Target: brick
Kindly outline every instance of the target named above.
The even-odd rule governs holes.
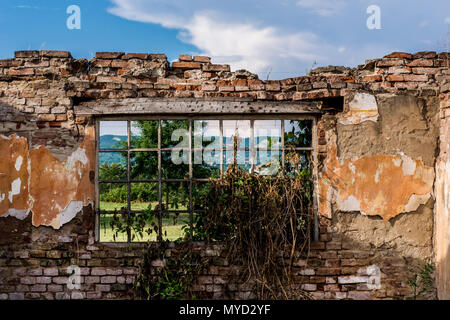
[[[32,68],[21,68],[19,69],[9,69],[8,71],[9,75],[14,76],[23,76],[34,75],[34,69]]]
[[[72,58],[71,53],[67,51],[63,51],[47,50],[41,50],[39,53],[39,55],[43,57],[56,58]]]
[[[320,241],[313,241],[312,243],[311,241],[310,249],[313,250],[321,250],[325,249],[325,243]]]
[[[194,62],[206,63],[210,63],[211,59],[210,57],[204,56],[194,56],[193,59]]]
[[[18,67],[22,65],[22,62],[18,60],[10,59],[1,59],[0,62],[0,67]]]
[[[100,299],[102,295],[101,292],[87,292],[86,295],[87,299]]]
[[[201,284],[212,284],[213,282],[213,277],[209,276],[199,276],[198,279],[198,283]]]
[[[111,284],[116,282],[116,276],[103,276],[102,275],[100,283],[101,282],[103,284]]]
[[[325,291],[336,292],[340,291],[340,289],[339,285],[335,284],[326,284],[328,285],[324,285],[324,289],[323,290]]]
[[[367,283],[368,281],[368,277],[366,276],[342,276],[338,277],[338,283],[341,284],[350,284],[363,283]]]
[[[30,287],[30,291],[33,292],[45,292],[46,290],[46,285],[44,284],[35,284]]]
[[[415,74],[425,74],[429,75],[436,74],[440,71],[439,70],[438,68],[418,67],[415,67],[417,68],[412,68],[412,72]]]
[[[387,59],[383,58],[383,59],[378,61],[377,63],[377,67],[388,67],[397,66],[401,66],[406,64],[404,60],[402,59]]]
[[[28,292],[30,291],[30,287],[27,285],[19,284],[21,285],[17,285],[15,291],[20,292]]]
[[[40,116],[39,114],[39,119],[42,121],[54,121],[56,118],[54,114],[41,114]]]
[[[420,51],[422,52],[418,52],[413,55],[413,59],[435,59],[437,57],[437,53],[434,51]]]
[[[404,75],[389,75],[386,77],[386,81],[392,81],[390,82],[401,81],[405,81]]]
[[[418,82],[424,82],[428,81],[428,76],[426,75],[421,75],[409,74],[405,74],[404,77],[405,81]]]
[[[9,293],[9,299],[12,300],[24,300],[25,298],[25,294],[23,293]]]
[[[58,274],[58,268],[46,268],[44,269],[43,270],[43,274],[46,276],[57,276]]]
[[[95,288],[96,288],[96,291],[104,292],[108,292],[111,291],[111,286],[108,284],[97,284]]]
[[[309,291],[316,291],[317,289],[317,285],[315,284],[303,284],[301,287],[302,290]]]
[[[55,107],[51,108],[51,113],[58,114],[66,113],[67,110],[66,107],[62,106],[58,107]]]
[[[117,59],[121,58],[124,54],[124,52],[96,52],[96,58],[99,59]]]
[[[64,290],[62,289],[64,289],[62,285],[56,284],[51,284],[47,285],[47,291],[52,292],[60,292]]]
[[[399,58],[412,59],[412,55],[408,53],[402,52],[394,52],[386,56],[384,57],[386,58]]]
[[[418,60],[414,60],[407,65],[410,67],[432,67],[433,65],[433,60],[421,59],[416,59]]]
[[[36,278],[34,277],[24,277],[20,278],[20,280],[21,285],[22,284],[33,285],[36,283]]]
[[[127,61],[119,60],[113,60],[111,63],[111,67],[116,68],[127,68],[129,67],[129,63]]]
[[[368,76],[364,76],[364,82],[378,82],[382,81],[382,76],[380,75],[370,75]]]
[[[95,60],[91,62],[91,67],[110,67],[112,62],[112,60]]]
[[[348,299],[357,300],[368,300],[371,298],[370,293],[371,292],[357,291],[351,291],[349,292],[348,293]]]
[[[180,54],[178,60],[180,61],[184,61],[189,62],[193,60],[191,55]]]
[[[39,284],[50,284],[52,282],[52,278],[50,277],[37,277],[36,279],[36,283]]]
[[[31,60],[33,61],[29,61],[25,62],[24,66],[26,67],[41,68],[45,68],[50,66],[50,62],[46,60]]]
[[[341,242],[333,241],[329,242],[327,242],[326,245],[326,249],[329,250],[339,250],[343,247],[342,246]]]
[[[41,268],[32,268],[34,269],[29,269],[27,272],[28,275],[33,276],[38,276],[42,275],[43,272]]]
[[[66,292],[56,292],[55,297],[56,300],[69,300],[70,298],[70,294]]]
[[[57,277],[53,277],[52,279],[53,283],[58,284],[67,284],[68,282],[68,277],[63,276],[59,276]]]
[[[148,54],[142,53],[128,53],[121,57],[124,60],[134,59],[138,59],[147,60],[149,56]]]
[[[122,269],[116,268],[115,269],[107,268],[106,270],[106,274],[109,275],[113,275],[117,276],[118,275],[122,275],[123,272]]]
[[[347,297],[347,293],[345,292],[335,292],[335,297],[337,300],[346,299]]]
[[[229,65],[213,64],[203,64],[202,70],[208,72],[228,72],[230,71],[230,67]]]
[[[173,62],[172,65],[173,68],[188,69],[199,69],[201,68],[201,64],[196,62]]]
[[[316,273],[314,269],[304,269],[299,272],[300,275],[311,276],[315,275]]]
[[[265,84],[265,86],[266,90],[271,91],[280,91],[281,88],[280,85],[279,81],[267,81]]]
[[[15,51],[14,55],[16,59],[17,58],[38,58],[39,56],[39,51],[33,50],[27,50],[25,51]]]
[[[341,273],[341,268],[317,268],[316,273],[316,275],[340,275]]]

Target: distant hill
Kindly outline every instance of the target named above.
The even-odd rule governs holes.
[[[127,140],[127,136],[115,135],[102,135],[100,138],[100,148],[103,149],[108,149],[117,148],[118,143],[122,141],[126,141]]]
[[[113,149],[117,148],[118,143],[122,142],[127,140],[127,136],[117,135],[102,135],[100,138],[100,149]],[[112,152],[104,152],[100,154],[100,165],[104,163],[110,164],[115,163],[121,163],[126,166],[126,160],[120,153]]]

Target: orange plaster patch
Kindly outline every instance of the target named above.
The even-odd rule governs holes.
[[[32,208],[33,215],[32,222],[34,226],[46,225],[58,229],[65,223],[69,221],[86,205],[93,202],[94,196],[94,186],[89,179],[90,171],[94,170],[94,131],[91,127],[85,136],[83,143],[63,162],[52,155],[49,150],[42,146],[36,149],[30,150],[31,173],[30,194],[33,203]]]
[[[334,136],[334,141],[330,144],[329,154],[319,178],[319,213],[331,219],[332,210],[331,205],[334,200],[339,211],[359,211],[366,215],[379,215],[386,221],[404,212],[409,212],[417,210],[418,206],[425,203],[431,195],[434,178],[433,168],[425,166],[422,161],[412,159],[406,156],[381,155],[368,156],[353,160],[346,160],[342,162],[338,161],[336,141]]]
[[[27,215],[29,211],[29,202],[28,185],[29,181],[28,166],[28,148],[27,139],[14,134],[9,137],[0,136],[0,216],[14,216],[20,219],[24,219]]]

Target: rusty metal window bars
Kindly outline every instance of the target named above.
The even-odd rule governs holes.
[[[233,161],[233,137],[236,133],[239,138],[237,157],[238,165],[251,172],[267,175],[277,174],[281,170],[287,173],[290,165],[285,159],[290,152],[299,153],[304,161],[303,165],[311,170],[315,180],[316,174],[316,121],[314,116],[276,116],[272,115],[238,116],[201,116],[195,117],[169,116],[126,118],[97,118],[96,123],[96,240],[100,242],[112,242],[112,231],[109,225],[115,210],[124,209],[130,214],[138,214],[147,208],[149,204],[158,212],[158,230],[154,235],[144,238],[136,237],[129,233],[117,237],[114,242],[134,242],[170,240],[174,241],[187,231],[192,239],[195,215],[198,211],[195,199],[209,179],[219,177]]]

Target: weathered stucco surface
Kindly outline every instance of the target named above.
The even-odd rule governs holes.
[[[29,182],[28,161],[28,147],[26,138],[19,137],[14,134],[9,137],[0,136],[0,155],[1,159],[0,164],[0,216],[13,216],[22,220],[28,215],[29,210],[28,187]]]
[[[402,213],[416,211],[421,204],[425,204],[432,196],[434,176],[433,160],[427,152],[431,147],[431,156],[434,155],[437,141],[437,129],[429,126],[427,119],[423,114],[429,112],[429,117],[433,117],[436,112],[429,111],[414,98],[398,97],[381,97],[378,107],[382,120],[377,122],[371,121],[361,123],[366,114],[367,108],[354,106],[345,113],[338,116],[339,122],[336,129],[332,126],[326,131],[327,149],[327,157],[324,162],[324,166],[320,173],[319,186],[319,213],[331,219],[334,210],[349,212],[360,212],[365,215],[379,216],[387,221]],[[402,144],[415,139],[417,144],[419,138],[430,143],[422,150],[414,150],[415,147]],[[375,101],[375,97],[368,98],[366,94],[364,99],[358,98],[364,106],[369,101]],[[342,119],[347,119],[350,125],[342,125]],[[395,145],[390,144],[389,140],[395,140]],[[349,104],[355,104],[355,97]],[[362,110],[359,116],[357,110]],[[397,112],[390,112],[395,108]]]
[[[342,114],[339,120],[339,122],[345,125],[350,124],[358,124],[365,121],[372,121],[377,122],[379,114],[378,112],[378,108],[375,97],[373,95],[365,93],[356,93],[353,99],[349,102],[348,107],[348,111]]]
[[[434,244],[436,259],[436,275],[439,297],[441,299],[450,299],[450,216],[449,212],[450,208],[450,98],[449,100],[450,93],[442,95],[441,106],[441,128],[440,155],[436,165],[436,178],[435,191],[436,195],[435,214],[435,235]],[[446,90],[450,89],[448,85]]]
[[[174,113],[234,113],[273,114],[310,112],[317,116],[317,150],[320,198],[318,203],[320,212],[317,241],[312,241],[309,259],[296,261],[293,270],[298,277],[295,284],[308,291],[317,299],[404,299],[413,295],[406,281],[414,276],[407,270],[413,265],[422,268],[425,261],[436,262],[436,285],[441,299],[450,299],[450,227],[449,208],[450,156],[449,53],[421,52],[413,54],[395,52],[380,59],[369,60],[355,68],[329,66],[315,69],[309,75],[280,80],[259,80],[256,75],[244,70],[231,71],[229,65],[214,64],[209,57],[180,55],[179,60],[170,64],[164,54],[99,52],[90,60],[72,58],[68,51],[16,51],[14,58],[0,61],[0,299],[118,299],[132,296],[129,291],[138,271],[137,263],[142,254],[137,244],[112,245],[96,242],[94,200],[94,131],[92,126],[96,116]],[[249,297],[246,288],[229,288],[222,275],[235,273],[234,266],[229,266],[213,244],[211,249],[202,247],[206,254],[213,254],[215,266],[203,274],[198,297],[206,293],[211,298],[240,298]],[[82,268],[82,288],[78,291],[68,291],[63,282],[67,280],[67,267],[74,264]]]
[[[358,211],[366,215],[378,215],[387,221],[401,213],[415,211],[421,204],[425,204],[431,196],[434,177],[434,168],[425,166],[421,161],[412,159],[406,156],[381,155],[366,156],[353,160],[338,161],[336,142],[332,138],[330,142],[330,152],[320,182],[320,197],[319,205],[321,214],[330,218],[332,214],[331,203],[334,199],[338,211]]]
[[[87,127],[84,140],[66,160],[62,161],[53,155],[44,145],[28,150],[27,138],[19,138],[14,135],[10,137],[0,137],[0,152],[12,161],[0,162],[0,200],[0,217],[13,216],[23,219],[30,210],[32,214],[32,224],[37,227],[43,225],[58,229],[64,224],[70,221],[82,210],[83,206],[93,202],[94,196],[94,185],[90,179],[90,172],[94,170],[95,146],[94,128]]]

